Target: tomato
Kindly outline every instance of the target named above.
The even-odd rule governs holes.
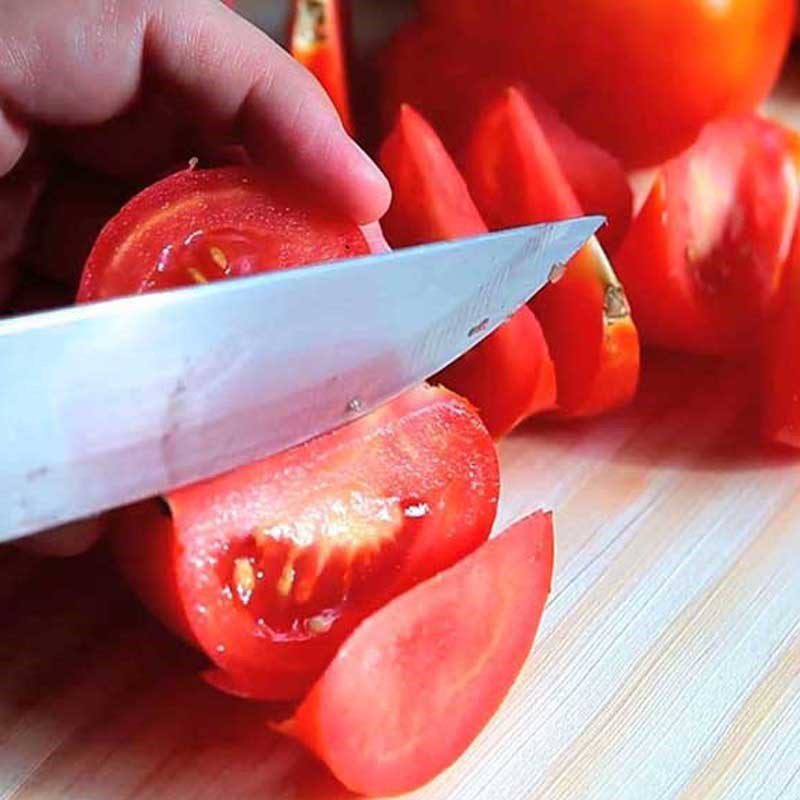
[[[792,263],[785,307],[768,329],[764,354],[764,380],[762,392],[762,430],[765,438],[769,441],[786,446],[800,449],[800,372],[797,368],[797,356],[800,351],[800,258],[795,257]]]
[[[626,288],[637,324],[645,340],[652,345],[702,354],[725,354],[750,350],[760,344],[758,332],[776,305],[798,215],[800,188],[789,145],[789,133],[779,125],[752,115],[719,121],[706,127],[694,147],[664,166],[616,258],[617,268]]]
[[[117,560],[147,605],[175,631],[200,647],[223,674],[210,677],[216,685],[250,697],[289,699],[301,696],[325,668],[344,639],[362,619],[397,595],[464,557],[486,539],[493,523],[499,490],[497,461],[493,445],[477,415],[467,403],[446,390],[422,386],[369,415],[313,441],[222,476],[168,494],[166,507],[156,501],[121,512],[114,541]]]
[[[442,57],[475,64],[477,71],[494,62],[493,72],[508,82],[523,81],[550,100],[576,130],[633,165],[655,164],[679,152],[691,143],[705,123],[717,117],[751,110],[768,94],[777,77],[792,34],[796,0],[600,0],[508,0],[500,5],[486,0],[424,0],[428,20],[442,33]]]
[[[381,58],[381,110],[383,127],[388,130],[393,126],[401,104],[409,104],[429,119],[459,164],[470,133],[482,108],[504,89],[508,82],[503,80],[498,71],[498,55],[493,53],[481,61],[454,54],[448,47],[448,37],[443,31],[412,23],[400,30]],[[545,135],[585,212],[605,215],[610,222],[598,235],[605,247],[615,248],[625,233],[631,217],[631,192],[624,169],[617,160],[595,144],[579,136],[540,95],[520,87],[534,108]]]
[[[294,0],[289,33],[289,48],[292,55],[315,75],[327,92],[338,111],[345,129],[352,135],[354,131],[353,117],[351,111],[347,61],[345,0]]]
[[[370,252],[360,228],[334,211],[308,202],[308,193],[250,168],[238,166],[204,170],[189,168],[166,178],[137,195],[104,227],[87,260],[78,294],[78,301],[99,300],[115,296],[169,288],[259,272],[362,255]]]
[[[593,237],[570,262],[561,280],[546,287],[530,303],[542,327],[555,364],[559,410],[564,416],[585,417],[626,404],[636,391],[639,369],[639,349],[637,331],[631,319],[625,295],[602,248]],[[475,127],[465,153],[465,177],[475,201],[491,228],[496,229],[580,216],[582,210],[547,141],[535,115],[523,95],[515,89],[508,89],[487,106]]]
[[[384,232],[392,246],[407,246],[486,233],[487,229],[470,196],[464,180],[433,129],[418,113],[408,106],[402,106],[394,129],[381,148],[379,161],[393,188],[393,203],[383,221]],[[554,406],[556,390],[554,368],[540,327],[533,313],[525,306],[495,332],[438,376],[442,383],[467,398],[476,406],[493,437],[501,438],[526,417]]]
[[[342,783],[356,793],[383,796],[403,793],[421,786],[453,762],[463,752],[496,711],[522,667],[532,645],[550,586],[553,562],[552,526],[550,516],[540,513],[523,520],[456,565],[405,593],[364,621],[347,640],[290,721],[279,728],[300,740],[321,758]]]

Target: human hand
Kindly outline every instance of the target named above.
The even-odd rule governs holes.
[[[313,192],[345,209],[358,224],[376,221],[389,205],[390,189],[381,172],[346,134],[329,99],[315,79],[263,33],[217,0],[4,0],[0,5],[0,306],[5,304],[34,252],[38,271],[69,286],[77,281],[82,259],[71,259],[62,234],[78,239],[78,249],[92,245],[90,235],[134,189],[193,156],[212,157],[231,145],[265,168],[293,174]],[[58,536],[45,549],[58,549]],[[72,541],[69,551],[81,548]]]

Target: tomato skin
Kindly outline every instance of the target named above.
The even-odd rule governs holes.
[[[497,710],[523,665],[531,648],[550,586],[553,562],[552,522],[549,515],[539,513],[521,521],[448,570],[411,589],[365,620],[352,634],[289,721],[278,728],[300,740],[320,758],[346,787],[357,793],[383,796],[403,793],[422,786],[459,757]]]
[[[797,368],[797,357],[800,352],[800,221],[799,217],[785,271],[779,306],[773,319],[767,324],[763,342],[762,415],[761,428],[764,439],[775,444],[800,450],[800,372]],[[788,132],[788,143],[793,162],[800,174],[800,133]]]
[[[233,246],[238,255],[221,273],[204,276],[209,279],[291,267],[366,254],[370,251],[358,226],[330,209],[309,205],[307,193],[250,167],[239,166],[208,169],[188,168],[157,182],[134,197],[104,226],[86,262],[78,293],[79,303],[194,283],[191,270],[183,269],[180,260],[173,257],[176,251],[188,250],[186,263],[202,257],[211,267],[215,267],[209,246],[204,254],[192,252],[192,240],[201,230],[212,247],[215,235]]]
[[[691,149],[664,165],[614,261],[625,286],[638,325],[645,340],[652,345],[704,355],[722,355],[746,352],[760,346],[758,332],[774,311],[780,295],[784,272],[800,205],[800,185],[791,152],[791,135],[782,126],[754,115],[724,119],[708,125]]]
[[[327,92],[339,113],[342,123],[349,134],[353,135],[355,131],[348,82],[348,62],[346,28],[347,19],[346,0],[294,0],[289,30],[289,49],[294,58],[306,67],[319,81]]]
[[[480,64],[494,52],[497,68],[509,82],[524,81],[545,96],[578,132],[622,158],[630,166],[656,164],[688,147],[704,125],[717,117],[749,111],[767,96],[778,75],[791,38],[795,15],[795,0],[731,0],[722,4],[714,0],[554,0],[532,3],[527,0],[508,0],[500,6],[487,0],[425,0],[427,20],[447,34],[443,56]]]
[[[766,441],[800,450],[800,372],[797,368],[797,357],[800,350],[800,258],[792,263],[790,279],[787,288],[787,299],[785,307],[768,329],[764,351],[764,376],[762,390],[762,433]]]
[[[566,417],[588,417],[628,404],[635,392],[639,373],[639,348],[637,331],[630,316],[624,292],[596,238],[591,239],[570,262],[562,279],[539,292],[530,303],[540,323],[555,365],[559,412]],[[487,105],[475,126],[464,156],[465,176],[476,203],[492,229],[497,229],[580,216],[581,208],[558,163],[528,102],[517,89],[507,89]]]
[[[432,127],[412,107],[403,105],[400,110],[395,126],[381,147],[379,161],[393,188],[393,201],[382,226],[391,245],[402,247],[487,233],[487,228],[470,195],[464,180]],[[554,407],[556,398],[555,373],[541,328],[532,311],[524,306],[511,319],[456,362],[439,374],[435,380],[469,399],[478,409],[493,439],[500,439],[528,416]]]
[[[320,674],[344,638],[365,616],[398,594],[467,555],[486,539],[493,523],[499,490],[498,464],[492,443],[476,414],[467,403],[446,390],[420,387],[365,417],[313,441],[219,477],[168,494],[171,517],[138,506],[120,513],[114,543],[119,562],[143,600],[168,626],[203,650],[224,676],[212,682],[240,695],[280,700],[300,697]],[[237,570],[250,559],[245,598]]]
[[[430,121],[459,165],[463,167],[463,152],[481,109],[509,85],[518,82],[502,78],[498,64],[498,55],[493,52],[483,61],[454,54],[448,48],[448,37],[445,32],[412,22],[401,29],[381,56],[381,116],[384,129],[391,130],[403,104],[412,105]],[[547,139],[585,212],[604,215],[610,222],[597,234],[603,244],[613,251],[622,239],[631,219],[632,197],[625,171],[616,159],[592,142],[578,135],[543,97],[520,83],[518,87],[533,107]]]

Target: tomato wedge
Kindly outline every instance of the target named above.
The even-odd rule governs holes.
[[[530,304],[543,328],[556,371],[559,412],[566,417],[587,417],[627,404],[635,393],[639,371],[639,339],[628,309],[625,293],[599,243],[594,237],[570,262],[562,279],[539,292]],[[464,156],[465,177],[475,202],[491,228],[497,229],[578,216],[583,212],[559,165],[529,104],[519,91],[511,87],[487,106],[475,127]]]
[[[476,414],[466,402],[446,390],[420,387],[358,421],[289,451],[167,495],[167,508],[155,501],[122,512],[113,541],[119,564],[147,605],[175,631],[200,647],[223,674],[211,677],[216,685],[246,696],[273,699],[300,698],[326,666],[343,640],[363,618],[398,594],[466,556],[486,539],[493,523],[499,490],[497,461],[492,443]]]
[[[346,0],[294,0],[289,32],[289,48],[292,55],[315,75],[327,92],[338,111],[345,129],[353,136],[355,130],[351,108],[348,81],[348,67],[346,33]]]
[[[307,192],[270,178],[252,167],[237,166],[203,170],[191,167],[157,182],[134,197],[105,225],[86,262],[78,293],[78,302],[82,302],[179,286],[367,254],[370,250],[360,228],[333,210],[309,203]]]
[[[381,115],[384,129],[389,130],[394,124],[400,105],[410,104],[429,120],[458,162],[481,109],[514,80],[502,78],[502,54],[495,49],[489,58],[451,52],[452,38],[445,30],[426,27],[418,23],[410,23],[401,29],[381,57]],[[618,160],[594,143],[578,135],[542,96],[521,85],[520,89],[533,107],[540,125],[584,211],[604,215],[610,223],[598,233],[603,245],[613,251],[622,239],[631,219],[632,203],[631,192],[624,169]]]
[[[775,309],[797,220],[800,201],[800,185],[791,150],[790,133],[780,125],[751,114],[707,125],[694,147],[661,168],[649,196],[614,261],[627,290],[635,318],[645,340],[652,345],[701,354],[730,354],[751,350],[760,344],[759,330]]]
[[[404,104],[401,108],[394,129],[381,148],[379,161],[393,188],[392,206],[383,221],[383,229],[391,245],[400,247],[485,233],[487,229],[469,194],[466,184],[435,131],[414,109]],[[499,439],[530,415],[554,407],[556,396],[555,372],[541,328],[532,311],[525,306],[499,329],[438,376],[437,380],[470,400],[478,409],[491,435]]]
[[[325,762],[337,778],[352,791],[369,795],[397,795],[425,784],[459,757],[496,711],[517,676],[531,648],[550,587],[553,563],[553,543],[551,515],[538,513],[514,525],[461,562],[402,595],[364,621],[343,645],[335,658],[289,721],[278,728],[300,740]]]

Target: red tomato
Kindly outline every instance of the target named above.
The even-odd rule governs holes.
[[[792,34],[796,0],[582,0],[508,0],[501,4],[487,0],[424,0],[427,17],[443,32],[442,57],[474,64],[479,71],[486,64],[509,82],[524,81],[551,101],[577,131],[634,165],[655,164],[687,147],[704,124],[717,117],[751,110],[767,95],[778,74]]]
[[[789,132],[775,123],[750,115],[709,124],[693,147],[663,167],[644,206],[615,260],[632,306],[634,317],[645,340],[653,345],[702,354],[720,354],[750,350],[759,344],[758,332],[775,307],[797,219],[800,189],[789,145]]]
[[[327,92],[339,112],[343,125],[350,134],[354,133],[353,115],[351,111],[348,78],[345,0],[294,0],[289,32],[289,48],[292,55],[315,75]]]
[[[542,326],[556,369],[559,411],[565,416],[582,417],[604,412],[629,402],[635,392],[639,371],[639,349],[637,333],[630,316],[624,292],[598,242],[593,238],[570,262],[562,279],[539,292],[530,304]],[[510,88],[488,105],[477,124],[465,152],[465,177],[476,203],[493,230],[581,215],[582,211],[544,135],[535,114],[520,92]]]
[[[800,372],[797,368],[797,357],[800,352],[800,217],[795,231],[793,245],[788,259],[781,295],[781,304],[774,318],[768,323],[764,343],[764,376],[762,390],[762,431],[768,441],[800,449]],[[800,171],[800,135],[792,131],[789,135],[789,146],[795,166]]]
[[[299,739],[321,758],[344,785],[358,793],[383,796],[403,793],[420,787],[453,762],[465,750],[500,705],[522,667],[533,642],[550,586],[553,562],[552,526],[550,516],[540,513],[523,520],[456,565],[402,595],[367,619],[349,638],[289,722],[279,728]]]
[[[487,229],[470,196],[464,180],[435,132],[425,120],[409,106],[402,106],[394,129],[381,148],[379,161],[393,188],[393,203],[383,222],[383,229],[391,245],[401,247],[486,233]],[[531,310],[523,307],[504,325],[438,376],[441,383],[468,398],[478,409],[493,438],[501,438],[526,417],[554,406],[556,390],[554,369],[541,328]]]
[[[358,421],[303,445],[216,478],[173,492],[167,497],[168,511],[154,502],[123,512],[113,541],[120,566],[149,607],[178,633],[198,645],[224,674],[211,679],[217,686],[248,696],[287,700],[301,696],[327,665],[344,639],[360,621],[392,598],[464,557],[486,539],[493,523],[499,490],[497,461],[493,445],[476,414],[467,403],[446,390],[420,387]]]
[[[797,367],[797,357],[800,352],[800,258],[793,262],[787,289],[787,302],[777,319],[770,327],[766,339],[763,394],[762,429],[766,440],[800,450],[800,371]]]
[[[104,227],[87,260],[78,294],[78,301],[90,301],[259,272],[339,259],[369,253],[367,244],[358,226],[331,210],[309,204],[307,193],[272,180],[251,167],[229,167],[204,170],[190,168],[165,178],[137,195]]]
[[[448,49],[449,36],[443,31],[412,23],[402,29],[382,56],[381,75],[381,107],[384,129],[389,130],[394,123],[400,106],[405,103],[413,106],[430,120],[450,151],[459,160],[481,109],[509,84],[499,75],[496,54],[479,66],[476,60],[459,57]],[[610,222],[599,234],[601,242],[613,250],[623,237],[631,218],[631,192],[624,169],[617,160],[595,144],[577,135],[541,96],[525,88],[525,93],[534,108],[545,135],[585,212],[603,214]]]

